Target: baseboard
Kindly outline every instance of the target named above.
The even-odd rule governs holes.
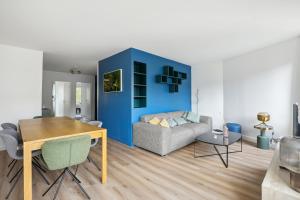
[[[247,141],[248,142],[256,144],[257,141],[256,137],[249,136],[247,135],[243,135],[243,140]]]

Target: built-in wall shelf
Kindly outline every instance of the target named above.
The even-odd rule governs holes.
[[[145,63],[134,61],[134,73],[133,71],[134,77],[134,108],[141,108],[146,107],[147,103],[147,67]]]
[[[174,70],[174,67],[170,66],[163,66],[163,74],[160,75],[156,75],[156,82],[162,84],[168,84],[170,93],[176,93],[179,91],[178,86],[182,84],[182,80],[186,80],[187,78],[187,74],[183,72],[181,72]]]

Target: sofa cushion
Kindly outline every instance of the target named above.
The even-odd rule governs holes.
[[[155,117],[156,117],[161,120],[165,118],[168,118],[168,115],[165,113],[159,113],[157,114],[153,114],[145,115],[141,116],[141,119],[139,119],[143,122],[146,122],[147,123],[152,119]]]
[[[186,119],[189,121],[193,122],[194,123],[199,123],[200,122],[200,118],[199,115],[193,112],[188,112]]]
[[[208,124],[204,123],[189,123],[182,125],[182,127],[188,129],[192,131],[194,135],[194,137],[196,137],[202,134],[207,133],[210,131],[209,126]]]
[[[179,126],[187,123],[189,123],[182,117],[176,117],[178,118],[174,118],[174,119],[178,126],[179,124]]]
[[[166,128],[170,128],[170,126],[167,120],[166,119],[162,119],[164,120],[161,120],[160,124],[161,126]]]
[[[177,126],[177,125],[176,121],[172,118],[168,118],[170,119],[167,119],[169,126],[172,128],[176,126]]]
[[[161,120],[159,118],[155,117],[153,117],[149,122],[150,124],[157,125],[159,124]]]
[[[176,111],[174,112],[169,112],[165,113],[168,117],[169,118],[175,118],[182,117],[184,113],[183,111]]]
[[[189,128],[185,128],[184,126],[177,126],[173,128],[172,127],[171,140],[170,147],[170,151],[172,151],[187,145],[194,141],[195,137],[193,130]]]

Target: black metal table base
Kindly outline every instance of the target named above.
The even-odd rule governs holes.
[[[194,158],[205,157],[218,155],[226,168],[228,168],[229,164],[228,154],[229,155],[231,153],[237,153],[242,152],[242,136],[240,140],[240,150],[236,151],[229,151],[229,145],[224,145],[210,144],[213,145],[215,150],[217,153],[212,154],[202,155],[197,156],[196,153],[196,144],[197,142],[194,143]],[[222,153],[220,153],[216,146],[222,146],[226,147],[226,152]],[[222,154],[226,154],[226,160],[224,160],[223,156],[222,158]],[[200,142],[202,141],[197,141]],[[204,141],[203,143],[205,143]],[[209,144],[208,142],[207,144]]]

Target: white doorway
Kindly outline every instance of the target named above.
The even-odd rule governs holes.
[[[82,117],[89,119],[91,119],[91,97],[91,85],[90,83],[76,82],[76,116],[79,115]]]
[[[58,117],[63,116],[68,116],[72,117],[72,87],[71,82],[69,82],[55,81],[53,85],[53,92],[52,90],[53,96],[53,105],[54,115]]]

